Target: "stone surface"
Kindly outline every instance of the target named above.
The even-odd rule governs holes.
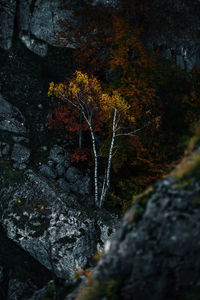
[[[27,280],[28,281],[23,282],[16,279],[10,279],[8,285],[8,291],[7,300],[20,300],[18,299],[24,300],[29,298],[33,293],[33,292],[36,288],[33,283]]]
[[[60,187],[63,192],[68,193],[70,192],[70,187],[68,183],[62,178],[59,178],[57,182],[59,187]]]
[[[0,95],[0,130],[2,130],[14,133],[21,134],[25,134],[27,133],[27,129],[25,125],[25,119],[21,113],[17,108],[13,106],[7,101],[3,98],[1,94]]]
[[[27,167],[26,163],[22,163],[17,162],[13,163],[13,168],[18,170],[22,170],[21,171],[26,169]]]
[[[2,156],[10,154],[9,153],[10,149],[10,145],[6,143],[1,143],[1,150]]]
[[[81,178],[81,174],[79,170],[76,168],[72,166],[73,167],[70,167],[67,171],[65,175],[66,179],[71,183],[74,183]]]
[[[59,194],[54,187],[50,187],[47,180],[42,179],[30,170],[25,172],[22,183],[8,188],[2,188],[0,191],[0,220],[9,238],[14,241],[46,267],[53,270],[57,276],[66,278],[70,281],[73,281],[74,268],[80,268],[88,262],[96,250],[98,244],[102,246],[105,241],[102,237],[105,236],[105,226],[111,227],[110,236],[114,230],[116,219],[105,211],[109,223],[104,225],[102,217],[97,215],[86,213],[80,205],[74,200],[73,195],[69,196],[63,194]],[[101,218],[102,223],[98,223]]]
[[[0,47],[6,50],[10,49],[12,42],[13,35],[14,29],[14,24],[16,9],[16,0],[1,0],[0,5]]]
[[[108,293],[107,284],[112,283],[113,288],[112,293],[113,297],[117,294],[119,299],[136,300],[142,300],[151,299],[156,300],[179,299],[191,299],[182,297],[187,292],[191,289],[199,286],[199,279],[200,259],[199,255],[200,249],[199,234],[200,236],[200,195],[199,172],[194,167],[194,172],[190,172],[188,179],[178,180],[174,173],[161,181],[157,183],[136,200],[135,204],[126,214],[121,223],[120,227],[111,240],[106,242],[105,249],[105,256],[102,257],[91,275],[92,281],[81,284],[88,286],[83,293],[90,293],[90,299],[107,299]],[[82,299],[82,291],[79,290],[74,292],[65,299]],[[188,161],[195,160],[197,156],[191,156]],[[199,155],[200,148],[196,153]],[[177,170],[180,170],[181,164]]]
[[[45,56],[48,48],[48,44],[55,45],[55,36],[59,29],[59,21],[63,20],[63,17],[67,19],[71,18],[72,14],[71,10],[64,10],[60,9],[61,3],[59,0],[52,1],[50,0],[35,0],[30,1],[20,0],[19,3],[19,18],[18,23],[20,34],[19,32],[19,37],[28,48],[35,53],[41,56]]]
[[[24,142],[25,143],[29,143],[30,140],[28,138],[17,136],[12,136],[13,141],[17,143]]]
[[[42,57],[46,56],[48,48],[48,46],[45,42],[39,41],[33,37],[30,37],[30,34],[28,34],[20,33],[19,36],[24,45],[30,50],[36,54]]]
[[[185,0],[172,1],[162,0],[152,0],[150,10],[153,16],[157,16],[154,20],[153,31],[148,33],[144,38],[146,44],[150,50],[154,50],[160,53],[160,55],[177,63],[183,69],[189,71],[195,66],[200,66],[200,52],[199,39],[200,21],[199,17],[200,3],[198,0],[189,1]],[[55,35],[59,32],[60,28],[59,21],[64,19],[71,20],[76,24],[77,21],[73,15],[73,8],[69,2],[69,9],[64,10],[60,8],[62,4],[59,0],[52,1],[50,0],[19,0],[16,13],[16,0],[2,0],[0,8],[0,46],[5,49],[10,49],[12,40],[15,17],[17,13],[17,25],[19,37],[28,49],[41,56],[47,55],[48,44],[55,45]],[[93,6],[100,2],[107,6],[119,6],[118,1],[112,0],[93,0]],[[137,10],[130,13],[137,19]],[[74,45],[67,45],[70,47],[74,47]]]
[[[66,167],[67,167],[71,164],[70,163],[69,157],[66,152],[61,146],[56,145],[52,147],[49,154],[49,158],[54,161],[54,162],[58,164],[62,164]]]
[[[0,93],[0,115],[7,115],[11,114],[13,109],[12,110],[12,105],[4,99],[2,95]]]
[[[57,176],[60,176],[64,175],[65,171],[65,166],[63,166],[63,163],[58,163],[55,168]]]
[[[71,184],[72,183],[70,186],[71,190],[76,193],[83,196],[89,195],[88,196],[91,194],[91,180],[89,176],[85,176],[83,177],[82,177],[76,181],[75,182],[71,180]],[[75,176],[79,176],[77,175],[75,174]],[[68,174],[69,176],[69,173]],[[74,173],[73,174],[74,176]]]
[[[55,287],[53,281],[50,281],[46,286],[40,289],[35,291],[32,296],[28,299],[26,300],[40,300],[49,299],[49,296],[53,298],[54,300],[55,295],[55,291],[54,293]]]
[[[11,155],[11,160],[19,164],[26,163],[29,159],[31,152],[31,150],[26,147],[19,144],[14,144],[13,149]]]
[[[41,173],[42,174],[48,178],[55,179],[56,177],[55,173],[53,171],[50,166],[43,164],[45,165],[42,165],[39,169],[39,170]]]

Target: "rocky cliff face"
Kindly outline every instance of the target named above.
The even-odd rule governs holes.
[[[43,163],[39,162],[34,170],[30,166],[30,160],[32,156],[32,150],[30,146],[30,131],[28,128],[26,119],[18,109],[7,101],[0,94],[0,166],[1,170],[0,175],[0,222],[9,238],[20,246],[46,267],[50,269],[59,277],[73,281],[73,274],[76,268],[80,269],[87,264],[94,253],[102,248],[106,240],[110,237],[114,230],[116,223],[116,218],[106,212],[101,214],[90,208],[93,203],[91,192],[91,179],[87,170],[83,173],[71,164],[68,154],[64,148],[55,144],[49,149],[43,145],[41,151],[45,153],[46,159]]]
[[[200,8],[200,4],[198,0],[190,1],[185,0],[173,1],[163,1],[153,0],[150,9],[152,16],[153,32],[146,32],[145,36],[146,44],[148,48],[158,52],[163,56],[176,62],[180,67],[189,71],[195,66],[200,66],[200,47],[199,42],[200,22],[199,18]],[[47,0],[31,0],[27,1],[23,0],[2,0],[0,6],[0,46],[4,49],[10,49],[14,32],[25,45],[28,49],[41,56],[47,55],[48,45],[54,45],[54,39],[55,35],[59,30],[59,21],[64,19],[76,21],[73,16],[73,10],[69,0],[67,9],[62,9],[62,2],[58,0],[53,1]],[[117,1],[101,1],[106,5],[117,5]],[[133,13],[137,16],[137,9]],[[100,1],[93,1],[95,4]],[[134,0],[137,5],[138,0]]]
[[[154,300],[175,299],[199,299],[199,290],[198,292],[200,261],[199,255],[200,247],[199,239],[200,229],[200,188],[199,179],[200,173],[199,169],[200,153],[199,147],[194,154],[183,161],[181,165],[169,176],[154,185],[142,195],[136,199],[135,205],[129,210],[123,219],[120,228],[116,233],[111,242],[108,242],[105,248],[105,256],[101,258],[97,266],[93,271],[91,275],[77,295],[77,291],[73,294],[69,295],[66,299],[103,299],[119,299],[142,300],[150,299]],[[196,286],[198,294],[193,293]]]
[[[72,197],[65,194],[60,194],[43,179],[30,170],[24,173],[22,183],[8,188],[2,188],[0,192],[1,205],[0,206],[0,220],[9,238],[14,241],[27,251],[41,263],[53,271],[59,277],[67,278],[69,280],[73,280],[72,276],[76,268],[80,269],[87,264],[89,257],[90,259],[96,250],[101,248],[104,243],[113,231],[114,220],[112,216],[106,215],[99,216],[88,212],[80,206]]]
[[[35,53],[41,56],[45,56],[47,53],[48,45],[55,45],[55,36],[58,32],[60,28],[59,25],[59,21],[66,20],[73,20],[73,12],[70,1],[65,1],[65,8],[68,4],[68,9],[63,9],[63,3],[59,0],[52,1],[50,0],[12,0],[6,1],[2,0],[0,6],[0,46],[4,49],[10,49],[12,42],[14,31],[16,31],[16,33],[20,39],[26,46],[29,49]],[[101,1],[109,4],[115,1]],[[94,1],[96,3],[100,1]]]

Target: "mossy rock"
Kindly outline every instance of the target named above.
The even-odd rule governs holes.
[[[77,300],[100,300],[106,297],[106,299],[111,300],[119,300],[121,299],[120,294],[121,280],[119,279],[111,279],[103,281],[99,281],[95,280],[91,277],[90,277],[87,282],[85,287],[82,289],[80,294],[78,295]]]
[[[136,221],[134,222],[138,222],[141,219],[144,212],[146,208],[147,203],[151,196],[154,192],[154,190],[153,186],[151,186],[142,193],[138,195],[134,196],[133,195],[132,203],[135,204],[132,210],[130,211],[129,216],[129,222]]]
[[[15,184],[17,184],[23,181],[23,176],[24,172],[23,171],[15,170],[12,166],[10,161],[5,160],[1,159],[3,160],[0,160],[0,165],[2,186],[5,187],[12,186]]]
[[[194,154],[188,158],[185,158],[177,168],[172,172],[172,176],[178,184],[179,183],[184,183],[184,182],[189,184],[195,179],[200,179],[200,153],[196,153]]]

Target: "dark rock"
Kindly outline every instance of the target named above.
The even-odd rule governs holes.
[[[13,164],[13,168],[16,169],[21,170],[21,171],[26,169],[27,167],[28,166],[24,163],[20,163],[16,162],[14,163]]]
[[[41,41],[39,41],[33,37],[30,37],[30,34],[23,34],[21,32],[19,36],[21,40],[27,48],[36,54],[42,57],[46,56],[48,47],[46,43]]]
[[[2,146],[1,150],[2,148],[1,152],[3,156],[6,155],[8,155],[10,150],[10,145],[6,143],[3,143],[1,144]]]
[[[46,165],[42,165],[39,169],[39,170],[41,173],[42,174],[48,178],[55,179],[56,177],[55,173],[54,172],[50,166]]]
[[[198,0],[191,1],[181,0],[177,1],[157,0],[151,0],[151,6],[146,10],[151,12],[152,16],[157,16],[154,21],[152,28],[144,38],[144,42],[149,49],[160,53],[160,55],[175,62],[183,69],[190,71],[194,67],[200,66],[200,56],[199,35],[200,23],[199,16],[200,4]],[[5,49],[10,49],[13,34],[15,14],[18,18],[18,24],[19,36],[23,43],[32,51],[41,56],[47,55],[48,44],[55,45],[54,36],[59,32],[60,28],[59,21],[62,21],[63,19],[70,20],[75,24],[79,21],[74,16],[72,7],[69,0],[69,9],[62,9],[62,3],[58,0],[53,1],[47,0],[42,0],[30,1],[20,0],[16,11],[16,0],[2,0],[0,10],[0,46]],[[120,8],[118,1],[112,0],[96,0],[92,2],[95,5],[100,2],[107,6],[115,6]],[[137,16],[141,17],[136,10],[131,12],[131,16],[137,21]],[[75,47],[75,45],[68,45],[68,47]],[[64,1],[66,6],[68,1]],[[157,27],[160,29],[158,33]]]
[[[126,214],[122,221],[120,228],[113,237],[111,241],[107,241],[105,245],[105,256],[101,258],[91,275],[92,281],[86,281],[84,292],[78,290],[65,298],[68,299],[80,299],[83,292],[86,298],[88,293],[90,293],[90,299],[106,299],[110,292],[115,293],[120,299],[135,300],[142,300],[151,299],[155,300],[178,299],[186,291],[199,286],[200,253],[200,244],[198,240],[200,233],[200,186],[197,172],[194,165],[194,173],[191,172],[186,186],[185,180],[175,179],[182,175],[177,175],[174,171],[172,175],[157,183],[136,200],[135,204]],[[110,291],[108,287],[110,283],[112,287]],[[191,164],[193,156],[189,158]],[[188,169],[183,167],[183,172]],[[180,166],[177,170],[180,172]],[[193,157],[195,162],[196,156]],[[76,294],[79,293],[79,298]]]
[[[90,195],[91,193],[91,178],[88,176],[84,176],[79,183],[79,189],[78,193],[81,195]]]
[[[33,292],[36,288],[32,282],[28,281],[22,282],[16,279],[11,279],[9,280],[8,289],[8,293],[7,300],[20,300],[18,299],[24,300],[28,299],[33,293]]]
[[[81,174],[79,170],[76,168],[72,166],[73,167],[68,168],[67,172],[65,174],[66,179],[71,183],[74,183],[81,178]]]
[[[1,94],[0,95],[0,115],[8,115],[12,113],[13,109],[12,110],[12,105],[3,98]]]
[[[12,136],[13,141],[17,143],[24,142],[25,143],[29,143],[29,139],[24,137],[18,136]]]
[[[0,47],[6,50],[10,49],[12,42],[13,35],[14,29],[14,24],[16,9],[16,0],[1,0],[0,7]]]
[[[50,281],[46,286],[41,289],[38,290],[34,292],[32,296],[28,299],[26,300],[40,300],[49,299],[50,296],[52,300],[53,299],[55,298],[55,293],[56,289],[54,284],[53,281]]]
[[[60,178],[59,180],[58,178],[57,184],[58,182],[58,186],[62,189],[62,191],[69,194],[70,190],[70,187],[68,183],[62,178]]]
[[[3,130],[18,134],[26,134],[27,132],[27,130],[25,126],[25,119],[21,113],[17,108],[13,106],[8,102],[0,95],[0,130]]]
[[[18,24],[20,32],[19,37],[28,48],[35,53],[41,56],[45,56],[48,48],[48,44],[55,44],[54,38],[56,33],[59,31],[60,26],[58,21],[64,18],[69,19],[72,14],[71,10],[64,10],[60,9],[61,2],[57,0],[53,2],[49,0],[37,0],[33,2],[28,2],[24,0],[19,1],[19,24]]]
[[[48,147],[47,146],[43,146],[40,148],[44,151],[47,151],[48,149]]]
[[[113,233],[116,222],[116,219],[109,215],[109,224],[103,222],[103,218],[100,223],[101,216],[92,216],[83,209],[74,198],[73,195],[60,194],[55,188],[50,186],[47,181],[28,170],[24,174],[24,181],[17,185],[7,188],[0,189],[0,220],[9,238],[14,241],[40,262],[48,268],[53,270],[56,275],[60,277],[66,278],[70,281],[73,281],[74,268],[80,268],[87,263],[97,249],[102,246],[108,236],[107,232]]]
[[[57,176],[61,176],[64,175],[66,169],[64,165],[63,167],[63,163],[60,163],[56,165],[55,169]]]
[[[54,161],[55,163],[59,164],[63,164],[63,166],[67,167],[71,164],[70,163],[69,157],[62,147],[56,145],[50,150],[49,159],[50,159]]]
[[[13,149],[11,155],[11,160],[19,164],[26,163],[29,159],[31,152],[31,150],[26,147],[19,144],[14,144]]]

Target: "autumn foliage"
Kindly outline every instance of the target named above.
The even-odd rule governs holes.
[[[50,84],[48,95],[57,97],[63,103],[66,105],[71,105],[77,114],[83,118],[83,122],[77,127],[80,131],[82,125],[88,129],[91,139],[91,147],[93,152],[94,162],[94,187],[95,205],[100,208],[101,208],[106,198],[110,185],[111,164],[114,153],[114,149],[116,142],[116,138],[120,136],[130,135],[132,136],[137,130],[127,133],[124,126],[134,125],[135,121],[134,115],[129,112],[130,106],[127,102],[117,91],[113,91],[112,94],[104,93],[98,80],[93,76],[89,76],[79,71],[76,71],[73,77],[69,82],[56,84],[52,82]],[[103,183],[101,189],[99,183],[99,149],[100,147],[97,133],[102,131],[107,127],[107,135],[104,134],[109,145],[107,151]],[[74,153],[72,158],[77,161],[81,158],[82,160],[87,159],[85,155],[80,156],[80,149],[78,154]],[[67,119],[63,118],[63,123],[65,124]],[[60,121],[62,124],[62,117]]]
[[[112,168],[118,174],[113,180],[116,186],[121,176],[129,180],[128,188],[133,187],[133,193],[138,186],[143,187],[165,174],[171,169],[181,153],[180,138],[187,135],[192,125],[199,117],[200,110],[199,99],[200,86],[199,73],[196,69],[190,76],[174,64],[161,58],[158,51],[149,51],[145,45],[145,35],[153,31],[155,39],[158,33],[156,25],[160,18],[149,0],[136,1],[126,0],[120,0],[120,10],[113,7],[105,7],[100,3],[94,7],[91,1],[81,1],[78,7],[72,2],[75,14],[79,21],[75,26],[67,20],[61,22],[61,31],[56,37],[56,42],[60,47],[64,47],[68,44],[75,44],[74,57],[78,68],[81,72],[76,74],[89,74],[85,83],[96,88],[91,90],[92,98],[88,89],[88,107],[92,109],[95,116],[94,131],[97,135],[100,142],[99,146],[104,157],[108,156],[109,140],[112,134],[112,120],[111,116],[117,100],[116,95],[120,95],[126,108],[125,119],[121,133],[138,129],[133,135],[126,136],[122,135],[118,137],[117,148],[112,161]],[[52,120],[48,123],[54,128],[58,128],[62,131],[65,138],[74,137],[77,142],[77,147],[72,155],[74,161],[84,160],[89,156],[89,152],[85,148],[84,141],[88,141],[89,128],[80,113],[74,110],[72,105],[61,97],[56,89],[69,93],[73,94],[74,86],[72,82],[67,92],[66,83],[56,85],[52,85],[49,90],[54,89],[54,93],[60,101],[54,104]],[[114,198],[118,191],[116,187],[112,192]],[[83,136],[80,150],[80,135]],[[158,29],[165,31],[164,27]],[[109,133],[105,137],[105,132]]]

